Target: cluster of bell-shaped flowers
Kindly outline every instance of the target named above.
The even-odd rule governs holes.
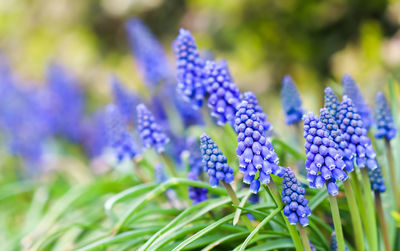
[[[375,107],[374,113],[376,122],[377,129],[375,135],[376,138],[385,138],[389,140],[393,139],[396,135],[397,131],[397,127],[395,126],[392,113],[388,103],[383,93],[379,92],[376,96]]]
[[[304,111],[302,104],[301,98],[297,89],[291,77],[288,75],[283,78],[282,82],[281,95],[281,101],[282,107],[284,111],[285,119],[286,124],[290,125],[301,121]]]
[[[267,120],[267,116],[265,112],[264,114],[262,107],[260,106],[256,96],[253,92],[248,91],[248,92],[243,93],[242,98],[242,100],[246,100],[249,103],[253,105],[258,117],[259,118],[264,129],[265,136],[266,135],[267,135],[271,132],[272,128],[272,127],[271,123]]]
[[[336,118],[340,103],[338,98],[330,87],[326,87],[324,93],[325,93],[324,98],[324,106],[330,113],[332,117],[336,120]]]
[[[380,166],[378,164],[378,167],[372,170],[370,169],[368,169],[368,174],[372,190],[375,191],[382,193],[386,191],[385,181],[382,175],[382,171]]]

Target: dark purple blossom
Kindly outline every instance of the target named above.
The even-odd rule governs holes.
[[[214,187],[219,185],[219,181],[223,181],[228,184],[232,183],[234,180],[233,171],[231,167],[227,163],[227,159],[225,155],[221,151],[213,140],[206,134],[202,134],[200,138],[201,142],[201,147],[200,147],[202,155],[203,161],[203,165],[204,171],[208,173],[209,177],[209,181],[210,185]]]
[[[374,111],[377,128],[375,135],[376,138],[383,138],[383,137],[389,140],[393,139],[396,135],[397,131],[397,127],[395,125],[393,120],[393,116],[389,105],[383,93],[379,92],[376,96],[375,107],[375,111]]]
[[[271,123],[267,120],[267,116],[263,111],[262,107],[260,106],[256,96],[253,92],[244,92],[242,96],[242,100],[244,100],[253,105],[256,113],[261,122],[262,126],[263,126],[265,135],[268,135],[272,129],[272,127]]]
[[[382,171],[380,166],[378,164],[378,167],[373,170],[368,169],[368,173],[371,186],[371,189],[378,192],[382,193],[386,191],[385,181],[382,175]]]
[[[300,121],[304,113],[304,109],[302,107],[302,103],[301,98],[295,85],[293,81],[289,75],[284,76],[284,77],[282,81],[281,96],[281,102],[284,112],[285,116],[285,120],[288,125],[296,123]]]
[[[337,150],[335,142],[331,138],[323,123],[315,116],[310,112],[309,114],[304,116],[304,127],[305,149],[307,158],[305,164],[306,168],[308,171],[307,179],[311,188],[316,188],[321,189],[326,184],[328,189],[328,193],[334,196],[338,194],[338,187],[335,182],[338,181],[343,181],[348,178],[347,174],[342,170],[345,168],[345,164],[340,154],[341,152]]]
[[[285,205],[283,210],[285,215],[289,220],[290,224],[294,225],[298,223],[303,226],[307,226],[309,223],[308,216],[312,215],[311,214],[311,210],[308,205],[308,200],[304,197],[305,193],[305,189],[303,188],[293,172],[289,167],[283,176],[282,195],[282,201]]]
[[[342,85],[344,89],[344,95],[348,96],[353,101],[355,106],[357,109],[359,115],[360,115],[363,122],[364,126],[368,131],[369,129],[373,123],[372,112],[359,89],[356,83],[353,78],[349,75],[345,74],[342,79]]]
[[[329,111],[332,117],[336,120],[336,118],[338,110],[340,104],[339,100],[335,94],[330,87],[326,87],[328,88],[325,88],[325,93],[324,97],[325,103],[324,107]]]

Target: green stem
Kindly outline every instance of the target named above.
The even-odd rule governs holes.
[[[132,159],[134,170],[135,173],[140,180],[144,183],[147,183],[152,181],[148,178],[146,176],[142,171],[141,167],[139,166],[140,160],[133,158],[135,159]]]
[[[236,194],[231,185],[226,183],[227,182],[222,181],[223,184],[228,194],[232,201],[232,202],[235,206],[239,206],[240,202],[236,195]],[[251,233],[254,229],[254,227],[247,216],[248,215],[244,215],[242,218],[246,226]]]
[[[337,202],[336,197],[329,194],[329,198],[334,225],[335,230],[336,234],[338,251],[345,251],[345,245],[342,228],[341,220],[338,206]]]
[[[391,247],[388,230],[387,224],[385,218],[383,209],[382,204],[380,193],[377,191],[375,191],[375,204],[379,220],[380,227],[382,231],[382,235],[384,240],[384,243],[386,251],[390,251],[392,250]]]
[[[353,186],[356,197],[357,205],[365,205],[364,199],[362,195],[361,186],[356,172],[354,169],[354,171],[350,173],[350,176],[352,181],[351,183]],[[364,206],[359,206],[361,207],[358,207],[361,218],[366,231],[367,236],[368,235],[370,227],[369,228],[369,223],[370,223],[367,218],[365,208]]]
[[[385,143],[386,147],[387,155],[389,166],[389,170],[391,182],[393,193],[393,195],[395,199],[396,207],[397,211],[400,211],[400,199],[398,191],[397,184],[396,174],[394,160],[392,152],[392,150],[390,142],[388,139],[385,139]]]
[[[347,180],[343,182],[346,196],[350,212],[353,227],[353,231],[357,250],[360,251],[364,251],[363,231],[360,217],[358,207],[353,189],[351,184],[351,180],[347,178]]]
[[[281,213],[284,220],[288,229],[297,251],[301,251],[304,249],[303,248],[300,237],[296,229],[295,225],[291,225],[288,220],[284,213],[282,209]],[[278,207],[279,207],[283,206],[278,189],[275,184],[271,179],[271,182],[267,185],[272,196],[274,200]]]
[[[371,235],[369,236],[370,240],[370,250],[373,251],[378,251],[377,234],[376,222],[375,213],[373,200],[372,193],[369,178],[367,169],[362,167],[361,171],[363,182],[362,181],[363,186],[365,202],[366,202],[365,206],[368,219],[370,223],[370,227]]]
[[[169,158],[165,153],[160,153],[161,159],[163,160],[164,164],[168,169],[170,173],[173,177],[178,178],[179,176],[172,162]]]
[[[298,227],[299,229],[300,235],[303,245],[305,251],[311,251],[310,243],[308,238],[306,229],[304,227],[299,224],[298,223]]]

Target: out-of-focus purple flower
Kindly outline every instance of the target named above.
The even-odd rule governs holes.
[[[333,251],[338,251],[338,247],[336,233],[335,231],[333,232],[332,233],[330,239],[330,250]],[[348,247],[347,246],[346,244],[345,246],[345,251],[349,251]]]
[[[107,141],[109,146],[114,150],[118,160],[122,161],[125,157],[132,158],[139,154],[137,147],[134,142],[132,136],[127,129],[126,122],[123,117],[117,106],[113,104],[109,104],[105,109],[105,121]]]
[[[187,139],[187,143],[189,154],[188,163],[190,167],[190,170],[188,174],[188,178],[192,180],[199,180],[202,173],[203,167],[202,157],[199,146],[195,137],[190,137]],[[207,200],[208,189],[204,188],[188,186],[189,198],[193,201],[193,205],[197,204],[203,201]]]
[[[371,144],[370,140],[367,136],[367,129],[363,126],[363,121],[357,111],[353,104],[352,100],[346,96],[344,96],[339,108],[337,120],[340,129],[342,133],[342,138],[348,143],[348,148],[355,156],[358,167],[363,168],[366,166],[370,169],[374,169],[377,167],[376,156],[375,152]]]
[[[317,251],[317,250],[313,244],[312,244],[310,240],[309,243],[311,251]]]
[[[343,161],[344,161],[346,165],[345,169],[348,173],[354,170],[353,161],[354,156],[353,153],[348,147],[347,141],[343,139],[341,131],[335,120],[330,113],[327,108],[322,108],[320,111],[320,120],[324,125],[326,129],[329,133],[330,138],[335,142],[338,150],[341,151],[340,155],[343,156]]]
[[[111,75],[110,79],[114,101],[114,102],[118,107],[121,113],[125,119],[129,124],[133,124],[137,121],[135,108],[141,101],[140,97],[139,97],[133,93],[128,91],[123,85],[117,77],[116,75]]]
[[[173,47],[176,58],[177,76],[178,82],[177,89],[184,99],[187,102],[191,103],[193,107],[197,109],[202,106],[203,100],[205,95],[204,78],[203,80],[204,61],[201,59],[196,45],[194,39],[189,31],[184,29],[180,29],[180,32],[177,38],[173,43]]]
[[[280,176],[284,175],[283,168],[279,166],[279,160],[277,155],[274,151],[272,145],[265,136],[265,131],[253,104],[243,100],[239,106],[236,115],[234,128],[238,136],[237,135],[238,144],[236,152],[239,158],[239,170],[244,173],[243,182],[250,185],[250,189],[253,193],[257,193],[260,187],[260,182],[263,184],[268,184],[271,180],[270,173]],[[254,177],[258,174],[258,178]]]
[[[81,130],[81,136],[80,136],[82,144],[88,156],[92,159],[101,155],[106,147],[108,143],[107,138],[107,130],[106,126],[105,115],[103,111],[96,111],[90,116],[84,119],[82,123]]]
[[[205,86],[207,91],[210,95],[208,99],[208,105],[211,110],[211,116],[217,119],[217,124],[221,126],[228,122],[232,125],[235,117],[236,108],[240,101],[240,92],[238,87],[233,81],[229,73],[228,67],[226,62],[224,61],[217,63],[214,61],[207,61],[204,72],[205,72]]]
[[[252,193],[249,198],[248,201],[251,204],[258,204],[260,200],[258,192],[257,194]],[[247,213],[247,215],[250,221],[255,221],[256,219],[251,213]]]
[[[60,65],[56,63],[53,63],[48,67],[47,76],[48,87],[51,93],[52,111],[53,116],[54,114],[55,132],[75,142],[79,141],[79,122],[83,119],[85,106],[85,101],[83,93],[79,86],[77,80]]]
[[[325,88],[325,93],[324,97],[325,103],[324,107],[329,111],[332,117],[336,120],[336,118],[338,110],[340,103],[337,97],[330,87],[326,87],[328,88]]]
[[[225,155],[221,151],[213,140],[206,134],[202,134],[200,138],[201,142],[201,150],[203,161],[203,165],[204,171],[208,173],[209,177],[209,181],[210,185],[214,187],[218,186],[219,181],[223,181],[228,184],[232,183],[234,180],[233,171],[231,167],[227,163],[227,159]]]
[[[363,122],[364,126],[368,131],[369,129],[373,123],[372,112],[359,89],[356,83],[353,78],[349,75],[345,74],[342,79],[342,85],[344,89],[344,95],[348,96],[353,101],[355,106],[357,109],[359,115],[360,115]]]
[[[383,93],[379,92],[376,96],[375,107],[375,112],[374,112],[377,125],[377,130],[375,134],[376,139],[377,138],[383,138],[383,137],[389,140],[393,139],[396,135],[397,131],[397,129],[394,123],[392,113],[388,103]]]
[[[289,75],[284,76],[284,77],[282,81],[281,96],[281,102],[284,112],[285,116],[285,120],[288,125],[299,122],[300,121],[304,113],[304,109],[302,107],[302,103],[301,98],[295,85],[292,79]]]
[[[133,55],[140,71],[144,79],[146,84],[150,86],[154,86],[169,78],[169,70],[167,58],[166,54],[162,46],[156,38],[145,25],[140,19],[130,18],[126,23],[126,28],[128,35],[129,40]]]
[[[261,122],[262,126],[263,126],[265,135],[268,135],[272,129],[272,127],[271,123],[267,120],[267,116],[263,111],[262,107],[260,106],[256,96],[253,92],[244,92],[242,96],[242,100],[244,100],[253,105],[257,115]]]
[[[373,170],[368,169],[369,180],[370,180],[371,185],[371,189],[378,192],[382,193],[386,191],[385,181],[382,175],[382,171],[380,166],[378,164],[378,167]]]
[[[282,195],[282,201],[285,205],[283,210],[285,215],[289,220],[290,224],[294,225],[298,223],[303,226],[307,226],[309,223],[308,216],[312,215],[311,214],[311,210],[308,205],[308,200],[304,197],[305,193],[305,189],[303,188],[293,172],[289,167],[283,176]]]
[[[154,181],[159,184],[165,182],[167,179],[167,175],[165,174],[163,165],[161,163],[157,162],[154,166]]]
[[[336,144],[331,138],[323,123],[315,116],[311,112],[303,117],[304,123],[305,150],[307,158],[305,164],[308,171],[307,179],[311,188],[316,188],[321,189],[326,184],[328,189],[328,193],[334,196],[338,194],[338,187],[335,182],[338,181],[343,181],[348,178],[347,174],[343,171],[346,165],[342,159],[341,152],[336,149]]]
[[[161,127],[157,124],[154,117],[144,104],[140,104],[137,106],[138,120],[138,126],[142,142],[145,148],[149,148],[154,147],[157,152],[164,152],[165,148],[165,144],[168,143],[169,139],[166,134],[162,131]]]

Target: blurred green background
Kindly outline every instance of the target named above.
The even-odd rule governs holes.
[[[187,1],[177,0],[109,0],[93,1],[0,0],[0,50],[9,57],[12,65],[20,75],[35,84],[43,83],[45,69],[50,60],[56,59],[75,72],[88,92],[92,105],[105,104],[110,98],[108,79],[110,72],[116,72],[126,85],[146,95],[142,81],[136,70],[129,48],[124,23],[128,17],[137,17],[143,20],[162,42],[169,54],[172,70],[175,63],[171,51],[171,44],[182,26],[193,33],[200,50],[210,50],[217,59],[227,59],[235,80],[242,91],[249,90],[256,92],[272,123],[279,133],[283,120],[279,99],[280,81],[285,74],[290,74],[297,84],[307,109],[317,111],[322,104],[323,88],[332,84],[335,90],[340,91],[333,82],[339,83],[343,73],[350,73],[356,79],[368,101],[372,105],[375,93],[380,89],[390,73],[395,74],[400,64],[400,35],[398,31],[400,22],[400,1],[358,0],[349,1],[339,0],[318,1],[314,0],[274,0],[262,1],[248,0],[244,1],[198,0]]]

